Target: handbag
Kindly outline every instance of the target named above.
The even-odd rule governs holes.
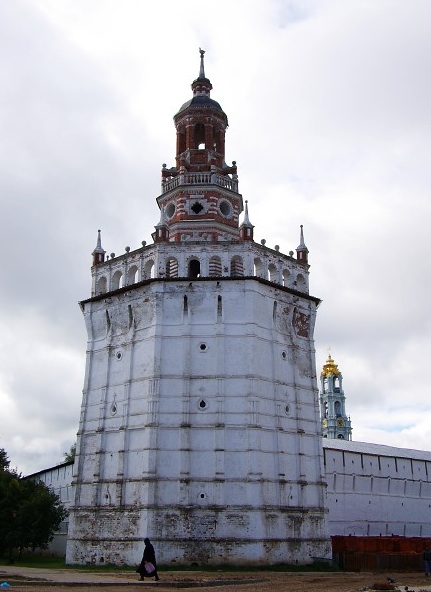
[[[155,566],[150,562],[149,561],[145,561],[144,564],[144,568],[147,575],[151,575],[155,570]]]

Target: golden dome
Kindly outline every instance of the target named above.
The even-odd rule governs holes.
[[[329,377],[335,375],[340,375],[341,373],[338,368],[338,365],[335,363],[330,354],[328,354],[328,358],[325,364],[321,373],[321,376],[324,376]]]

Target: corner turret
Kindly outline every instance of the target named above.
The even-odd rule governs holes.
[[[245,202],[245,210],[244,219],[240,227],[240,238],[243,240],[248,240],[253,241],[253,232],[254,226],[250,223],[248,209],[248,199]]]
[[[101,231],[99,228],[98,233],[98,235],[97,244],[95,248],[92,253],[93,259],[93,266],[98,265],[105,262],[105,255],[106,251],[102,248],[101,243]]]
[[[300,225],[300,243],[296,250],[297,252],[297,261],[306,265],[308,265],[308,254],[309,252],[305,244],[304,239],[303,229],[303,225]]]
[[[161,209],[160,221],[155,227],[155,232],[152,236],[155,243],[160,242],[165,242],[169,240],[169,232],[166,223],[166,216],[165,209],[163,206]]]

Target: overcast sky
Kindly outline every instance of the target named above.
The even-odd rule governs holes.
[[[148,241],[160,214],[154,199],[159,195],[161,163],[175,164],[175,132],[172,116],[191,95],[190,85],[199,73],[199,47],[206,49],[205,70],[213,85],[212,98],[220,102],[230,121],[225,143],[227,162],[237,160],[241,194],[249,201],[250,220],[255,226],[255,238],[288,253],[299,245],[299,226],[303,224],[309,254],[311,294],[321,298],[315,335],[318,374],[330,350],[343,375],[347,414],[351,416],[354,440],[431,450],[431,320],[430,316],[431,130],[431,3],[427,0],[168,0],[156,3],[136,0],[5,0],[0,3],[0,240],[2,253],[0,307],[0,448],[6,449],[13,467],[26,474],[59,464],[76,439],[85,367],[86,333],[78,302],[91,296],[91,255],[100,227],[105,251],[119,255]]]

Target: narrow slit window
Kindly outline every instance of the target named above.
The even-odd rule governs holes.
[[[219,295],[217,301],[217,317],[220,318],[222,317],[222,299],[221,295]]]

